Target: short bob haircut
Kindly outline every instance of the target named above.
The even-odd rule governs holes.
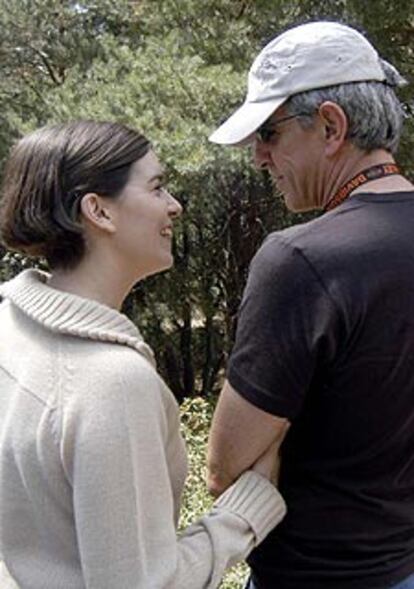
[[[7,248],[32,256],[45,257],[50,268],[74,268],[85,254],[85,242],[80,217],[80,202],[84,194],[92,192],[105,197],[117,197],[128,181],[130,167],[150,150],[150,143],[142,134],[120,123],[82,120],[73,122],[42,128],[22,138],[14,147],[6,164],[0,204],[0,239]]]

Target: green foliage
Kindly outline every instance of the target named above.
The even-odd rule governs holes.
[[[105,38],[107,34],[117,35],[119,39],[130,36],[128,17],[131,13],[128,0],[118,0],[116,10],[112,1],[101,0],[98,4],[90,1],[85,3],[69,2],[63,3],[57,0],[0,0],[0,28],[2,32],[0,40],[0,57],[2,81],[0,83],[0,107],[1,117],[0,136],[3,140],[0,144],[0,160],[4,158],[12,140],[21,133],[29,129],[49,122],[53,116],[57,94],[54,92],[65,84],[75,68],[85,73],[96,59],[105,59]]]
[[[206,477],[205,466],[206,448],[214,405],[214,400],[197,397],[192,399],[188,399],[181,405],[181,412],[182,432],[185,439],[189,456],[189,474],[186,484],[183,497],[183,507],[180,520],[180,529],[185,528],[209,510],[213,502],[206,489]],[[248,574],[248,567],[244,564],[239,564],[226,574],[221,585],[221,589],[239,589],[243,586]]]
[[[227,149],[209,144],[207,136],[244,98],[247,69],[259,49],[274,35],[289,26],[318,17],[343,20],[366,32],[383,54],[409,77],[413,72],[414,5],[407,0],[391,4],[385,0],[374,3],[345,0],[139,0],[63,2],[53,0],[0,0],[0,166],[14,138],[40,125],[79,117],[117,120],[142,129],[148,135],[168,172],[170,189],[184,205],[185,213],[175,235],[175,270],[138,285],[125,303],[125,310],[137,322],[157,354],[159,368],[179,398],[215,391],[233,341],[237,310],[251,257],[268,232],[294,222],[273,190],[267,175],[253,170],[248,150]],[[409,86],[402,94],[409,117],[399,160],[409,174],[414,175],[412,155],[414,147],[413,90]],[[2,261],[1,278],[16,271],[20,258],[8,257]]]
[[[181,516],[180,525],[181,528],[187,527],[195,518],[203,514],[206,510],[210,509],[213,502],[206,489],[206,472],[205,468],[206,454],[205,456],[208,438],[209,426],[211,422],[213,410],[213,404],[206,399],[199,397],[195,397],[190,399],[186,399],[181,406],[181,415],[182,433],[185,439],[189,458],[189,473],[183,497],[184,510]]]
[[[135,319],[156,352],[159,366],[178,399],[183,400],[182,421],[190,459],[190,472],[185,492],[181,527],[186,526],[210,508],[211,502],[205,488],[205,451],[213,402],[202,398],[218,388],[234,336],[235,318],[251,257],[268,232],[294,222],[283,208],[266,175],[253,170],[247,150],[226,149],[208,144],[207,135],[243,101],[248,67],[260,48],[284,28],[309,20],[334,19],[351,24],[366,33],[382,54],[412,81],[414,72],[414,3],[410,0],[364,2],[354,0],[85,0],[81,2],[53,0],[0,0],[0,171],[9,148],[17,137],[39,126],[68,119],[85,118],[117,120],[142,129],[148,135],[168,171],[170,188],[184,205],[186,211],[175,235],[175,269],[137,285],[125,303],[125,311]],[[414,178],[414,102],[412,85],[401,92],[408,116],[399,159],[408,174]],[[0,280],[4,280],[34,262],[10,252],[1,259]],[[223,589],[241,588],[247,569],[241,565],[227,575],[222,585]]]

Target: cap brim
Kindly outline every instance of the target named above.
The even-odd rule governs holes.
[[[238,145],[242,146],[250,143],[249,139],[253,134],[280,105],[286,101],[286,97],[278,98],[263,102],[246,102],[237,110],[219,127],[210,135],[209,140],[214,143],[229,145]]]

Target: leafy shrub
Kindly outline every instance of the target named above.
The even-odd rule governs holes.
[[[186,527],[211,508],[213,502],[206,489],[206,449],[209,429],[214,408],[214,400],[198,397],[186,399],[181,407],[181,414],[182,432],[186,442],[189,459],[189,472],[183,496],[183,507],[180,520],[180,528]],[[229,571],[225,576],[221,585],[221,589],[240,589],[244,587],[248,572],[246,564],[240,564]]]

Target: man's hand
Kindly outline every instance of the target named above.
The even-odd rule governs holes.
[[[254,406],[238,394],[226,380],[214,416],[210,434],[207,461],[208,469],[208,487],[213,496],[218,496],[232,484],[241,473],[250,468],[254,469],[270,479],[272,468],[276,469],[278,452],[290,422],[286,419],[272,415]]]

